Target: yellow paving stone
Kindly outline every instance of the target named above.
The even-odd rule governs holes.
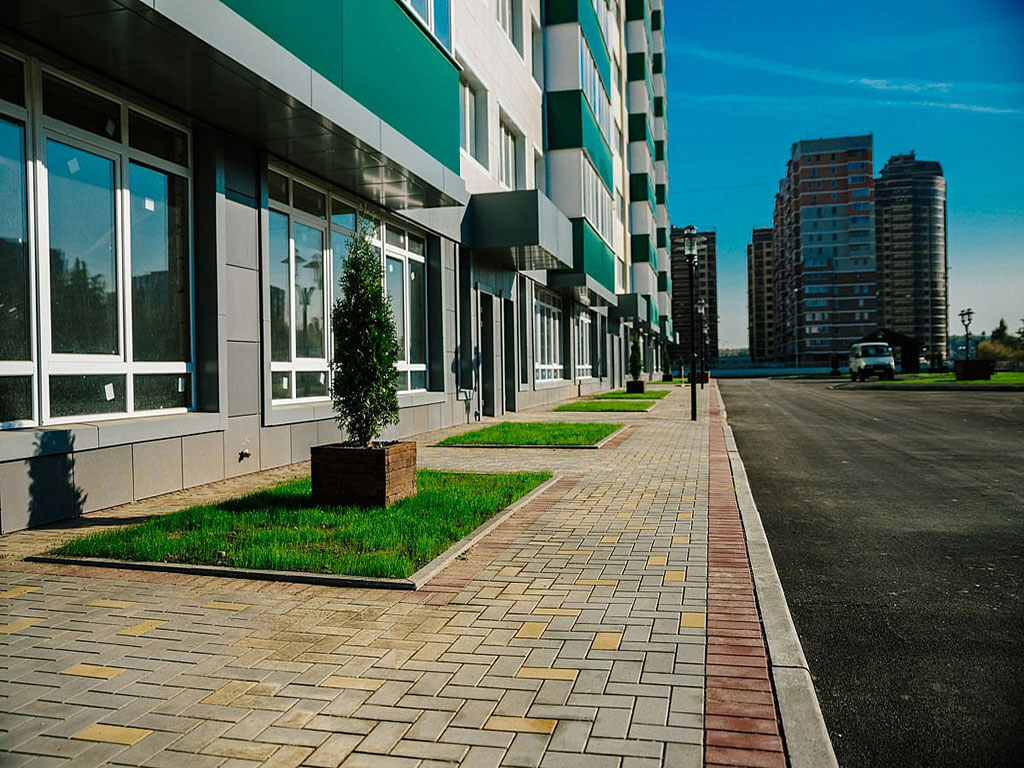
[[[516,678],[549,680],[570,681],[575,681],[578,675],[579,670],[566,668],[550,668],[523,666],[516,673]]]
[[[369,691],[375,691],[381,687],[385,681],[376,679],[361,678],[332,675],[325,679],[319,686],[323,687],[353,689]]]
[[[690,535],[679,535],[677,536],[673,536],[672,542],[672,546],[689,545],[690,541]]]
[[[540,734],[552,734],[557,723],[554,719],[500,716],[491,716],[484,724],[483,728],[487,730],[493,730]]]
[[[577,579],[576,583],[577,585],[600,586],[617,586],[619,580],[613,579]]]
[[[534,615],[544,615],[557,616],[576,617],[580,616],[581,610],[577,609],[551,608],[538,608],[531,612]]]
[[[667,556],[649,556],[647,560],[647,567],[658,566],[665,566],[667,563]]]
[[[71,738],[80,740],[132,746],[152,734],[151,730],[138,728],[98,724],[94,724],[73,735]]]
[[[40,588],[36,586],[19,586],[0,594],[0,598],[12,598],[38,590]]]
[[[251,606],[247,604],[217,601],[212,601],[200,606],[201,608],[237,612],[243,611]]]
[[[160,627],[166,624],[166,621],[152,620],[147,620],[138,623],[117,633],[118,635],[129,636],[140,636],[152,630]]]
[[[706,624],[706,618],[704,613],[698,612],[682,612],[680,619],[680,627],[695,628],[703,628]]]
[[[119,609],[127,608],[135,605],[136,602],[111,599],[98,599],[86,604],[90,607],[99,607]]]
[[[694,517],[692,512],[682,512],[677,514],[677,520],[690,520]]]
[[[618,650],[623,634],[620,632],[598,632],[596,635],[591,647],[592,650],[604,650],[613,651]]]
[[[664,572],[664,583],[672,583],[685,582],[686,578],[686,569],[682,569],[678,570],[672,570]]]
[[[43,623],[43,619],[39,618],[21,618],[0,627],[0,634],[11,634],[35,625]]]
[[[556,546],[561,547],[563,542],[547,541],[541,541],[535,540],[528,542],[532,545],[541,546]]]
[[[633,516],[632,515],[631,513],[619,513],[615,515],[616,519],[629,519]]]
[[[658,526],[626,526],[626,530],[641,531],[658,531]]]
[[[607,536],[603,536],[600,543],[605,544],[614,544],[619,542],[619,536],[615,535],[609,535]]]
[[[516,635],[517,638],[524,639],[539,639],[548,626],[547,622],[524,622],[522,626]]]
[[[588,556],[593,555],[593,550],[584,550],[580,549],[576,550],[570,550],[560,549],[557,554],[574,556],[578,555],[583,556]]]
[[[510,566],[506,566],[499,570],[498,576],[503,577],[513,577],[518,575],[521,569],[520,567]]]
[[[223,706],[228,706],[236,699],[250,690],[256,684],[252,682],[240,680],[230,680],[215,691],[203,699],[201,703],[210,705]]]
[[[109,680],[126,671],[125,669],[84,663],[79,663],[61,671],[60,674]]]

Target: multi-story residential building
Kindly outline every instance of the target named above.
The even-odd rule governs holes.
[[[917,160],[914,153],[890,157],[875,183],[876,203],[876,239],[878,274],[878,322],[880,326],[913,338],[926,348],[930,358],[946,359],[948,320],[946,214],[946,183],[939,162]]]
[[[872,139],[871,135],[801,141],[793,144],[785,178],[780,181],[774,212],[774,270],[775,358],[798,364],[828,365],[833,355],[845,356],[851,344],[877,327],[876,269]]]
[[[747,246],[748,341],[750,358],[752,363],[762,363],[774,360],[774,335],[773,254],[773,230],[769,228],[754,228],[751,241]]]
[[[712,230],[696,232],[695,299],[699,306],[702,299],[706,308],[706,322],[708,330],[705,342],[709,364],[716,364],[719,356],[717,280],[717,255],[716,232]],[[670,235],[672,253],[671,260],[672,283],[674,288],[671,303],[674,327],[678,335],[677,343],[671,347],[672,354],[685,363],[691,354],[690,337],[690,290],[689,269],[684,255],[684,234],[682,228],[672,228]],[[698,316],[695,337],[699,346],[703,323]]]
[[[660,340],[658,283],[633,268],[634,232],[624,209],[633,187],[626,142],[626,26],[640,27],[647,55],[640,89],[664,92],[661,3],[608,0],[336,0],[299,13],[288,3],[210,0],[199,3],[123,0],[98,5],[87,14],[58,0],[9,0],[0,19],[0,430],[0,529],[7,531],[207,482],[307,459],[311,445],[340,440],[329,397],[332,342],[329,318],[350,235],[365,221],[381,254],[382,281],[391,300],[403,349],[397,372],[401,418],[387,439],[621,385],[629,335],[638,330],[652,356]],[[649,208],[651,247],[641,250],[642,265],[657,264],[654,191],[629,205]],[[651,117],[649,138],[664,137],[665,124]]]

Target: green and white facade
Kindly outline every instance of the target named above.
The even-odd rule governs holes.
[[[371,218],[405,355],[397,370],[402,421],[385,436],[393,438],[623,385],[630,333],[642,337],[649,371],[656,371],[659,343],[672,334],[668,313],[663,14],[658,0],[358,0],[106,0],[82,10],[61,0],[8,0],[0,20],[0,530],[8,531],[308,458],[311,445],[340,440],[327,391],[331,349],[329,314],[349,237],[362,210]]]

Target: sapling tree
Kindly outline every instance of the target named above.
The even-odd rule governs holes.
[[[354,444],[367,447],[380,436],[383,429],[399,420],[396,372],[400,351],[392,307],[383,287],[383,271],[380,253],[370,241],[372,225],[370,217],[359,214],[359,225],[349,241],[347,256],[341,278],[341,296],[334,304],[332,314],[334,357],[331,367],[333,408],[337,422]]]
[[[639,381],[642,371],[642,361],[639,343],[639,334],[634,331],[631,335],[631,346],[629,360],[629,373],[634,381]]]

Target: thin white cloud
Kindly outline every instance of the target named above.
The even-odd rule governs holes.
[[[918,99],[901,100],[860,96],[768,96],[756,94],[727,93],[719,94],[690,94],[673,92],[672,98],[676,104],[691,103],[734,105],[752,109],[779,111],[794,110],[806,115],[809,110],[827,107],[854,107],[875,106],[904,108],[909,107],[970,112],[999,115],[1021,115],[1023,110],[959,102]]]
[[[954,92],[969,93],[979,91],[989,91],[1010,94],[1024,94],[1024,82],[937,82],[908,79],[874,78],[847,74],[830,70],[789,64],[748,54],[729,51],[710,49],[699,46],[670,42],[668,46],[670,54],[694,57],[727,65],[823,85],[844,86],[882,92],[914,94],[930,94],[936,96],[954,96]],[[949,108],[998,114],[1015,114],[1019,110],[968,104],[962,95],[957,102],[952,102]]]

